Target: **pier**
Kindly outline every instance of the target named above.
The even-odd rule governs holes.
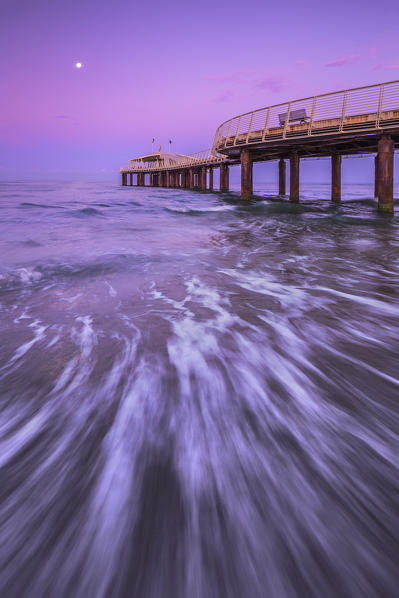
[[[359,154],[375,154],[375,196],[378,200],[378,210],[386,212],[393,212],[394,151],[399,147],[399,80],[375,85],[338,91],[266,107],[233,117],[219,126],[216,132],[212,148],[191,155],[154,153],[129,160],[129,167],[121,167],[122,185],[131,184],[156,186],[202,190],[213,189],[213,172],[216,167],[220,169],[220,191],[229,191],[229,166],[241,164],[241,197],[247,201],[253,194],[253,164],[257,162],[277,161],[279,177],[279,196],[286,196],[286,171],[289,163],[289,200],[297,203],[300,199],[300,168],[301,158],[331,157],[331,200],[338,203],[341,199],[341,169],[342,157]]]

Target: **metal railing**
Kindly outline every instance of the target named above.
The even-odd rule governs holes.
[[[132,161],[131,166],[120,168],[120,172],[132,172],[149,171],[154,172],[169,170],[179,170],[196,166],[205,166],[215,164],[219,164],[226,161],[227,157],[211,149],[207,149],[188,155],[175,155],[173,161],[170,161],[166,164],[161,164],[158,162],[146,162],[141,160],[136,162]]]
[[[263,108],[234,117],[220,125],[215,134],[213,152],[241,145],[283,141],[293,138],[303,138],[334,134],[346,134],[380,129],[399,128],[399,80],[319,95]]]

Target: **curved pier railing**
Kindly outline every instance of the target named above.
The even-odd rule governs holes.
[[[217,165],[227,161],[227,157],[220,153],[211,149],[207,149],[189,155],[179,154],[164,154],[162,162],[153,161],[149,162],[139,159],[130,161],[130,166],[120,168],[121,173],[127,172],[128,173],[145,171],[148,172],[154,172],[168,170],[178,170],[183,168],[187,168],[195,166],[210,166],[213,164]]]
[[[399,80],[385,83],[324,94],[262,108],[232,118],[223,123],[216,131],[213,147],[213,152],[222,151],[235,146],[273,143],[294,138],[307,138],[311,136],[354,133],[397,128],[399,124]]]

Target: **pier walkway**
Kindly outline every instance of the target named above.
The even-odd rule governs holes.
[[[219,126],[216,132],[212,149],[191,155],[158,153],[129,160],[129,166],[120,168],[123,186],[127,184],[129,174],[131,186],[136,174],[136,185],[144,185],[148,174],[149,184],[155,186],[178,187],[203,190],[213,188],[213,168],[220,167],[220,191],[229,190],[229,166],[241,163],[241,196],[248,200],[253,194],[253,163],[278,159],[279,177],[279,195],[284,196],[286,192],[286,162],[290,164],[290,177],[289,200],[299,202],[300,158],[330,156],[332,165],[331,173],[331,199],[339,202],[341,198],[341,164],[342,156],[371,153],[375,154],[375,196],[378,200],[378,208],[382,211],[393,211],[393,190],[394,150],[399,147],[399,80],[370,86],[356,88],[305,98],[260,109],[233,117]]]

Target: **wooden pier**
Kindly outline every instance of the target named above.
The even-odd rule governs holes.
[[[148,185],[202,190],[213,189],[213,168],[220,168],[220,191],[229,191],[229,166],[241,164],[241,198],[248,200],[253,194],[253,163],[277,160],[279,175],[279,196],[286,196],[286,164],[289,163],[290,175],[289,200],[297,203],[300,198],[300,158],[331,157],[331,200],[338,203],[341,199],[341,168],[342,156],[361,154],[375,154],[375,196],[378,200],[378,210],[388,212],[393,212],[394,150],[399,147],[399,80],[375,85],[320,95],[271,106],[236,116],[225,122],[217,128],[212,149],[191,155],[155,153],[129,160],[129,167],[121,167],[122,185],[132,184],[134,175],[137,185],[144,185],[147,177]]]

